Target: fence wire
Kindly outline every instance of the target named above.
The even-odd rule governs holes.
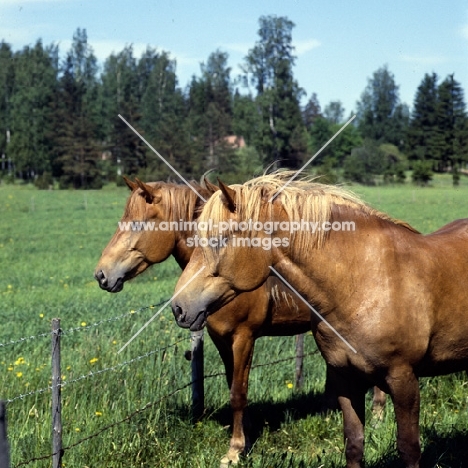
[[[100,435],[104,432],[128,421],[132,418],[148,409],[153,407],[158,404],[184,390],[192,386],[195,381],[192,380],[160,398],[154,402],[148,403],[142,407],[134,411],[125,417],[119,420],[104,426],[96,432],[85,437],[65,447],[63,447],[61,451],[62,455],[67,451],[72,449]],[[58,454],[58,452],[53,453],[33,458],[29,460],[16,464],[14,468],[28,465],[35,462],[49,459]],[[284,362],[296,359],[296,355],[291,357],[283,358],[269,363],[265,363],[254,365],[251,369],[280,364]],[[204,379],[216,378],[227,375],[225,372],[219,372],[207,375],[204,375]],[[315,351],[301,355],[305,357],[317,354],[320,351],[316,350]],[[167,348],[175,345],[179,342],[185,340],[180,340]],[[130,361],[136,360],[140,357],[134,359]]]
[[[122,419],[104,426],[96,432],[85,437],[61,449],[62,454],[98,436],[104,432],[130,420],[137,415],[188,388],[191,387],[194,381],[190,381],[155,401],[147,404],[142,407],[137,409]],[[107,372],[114,371],[154,355],[161,353],[165,353],[168,349],[172,348],[185,341],[190,341],[190,337],[184,337],[169,345],[146,353],[115,365],[104,368],[94,372],[91,371],[76,378],[68,381],[61,382],[57,387],[65,387],[83,380],[97,376]],[[104,324],[120,320],[149,309],[153,309],[167,303],[167,299],[155,304],[142,307],[123,314],[98,321],[85,326],[76,327],[60,331],[60,335],[64,336],[72,333],[89,331],[94,328]],[[23,343],[32,340],[51,336],[52,331],[21,338],[0,344],[0,348]],[[52,390],[54,387],[50,385],[46,387],[26,393],[18,395],[4,402],[10,404],[18,400],[22,400],[30,396],[41,394]],[[50,459],[58,453],[51,453],[18,463],[15,467],[25,466],[38,461]],[[258,368],[278,364],[296,359],[298,356],[292,356],[267,363],[261,363],[251,366],[252,370]],[[216,378],[227,375],[224,371],[211,374],[204,375],[204,379]],[[306,357],[318,353],[318,349],[312,352],[303,354],[302,357]]]
[[[17,400],[26,398],[30,396],[44,393],[58,387],[64,387],[88,378],[91,378],[109,371],[114,371],[120,368],[156,354],[167,351],[166,350],[176,346],[183,341],[189,341],[191,337],[185,337],[165,347],[150,351],[144,354],[118,364],[93,372],[91,371],[76,378],[69,381],[65,381],[55,386],[49,386],[23,394],[18,395],[10,399],[5,400],[5,403],[9,404]]]
[[[153,309],[162,305],[166,303],[170,299],[166,299],[156,304],[151,305],[142,307],[120,315],[104,319],[97,322],[92,323],[85,326],[76,327],[65,330],[61,330],[60,336],[62,336],[76,332],[88,331],[92,328],[94,328],[103,324],[119,320],[123,318],[131,316],[139,313],[145,310]],[[28,336],[2,343],[0,343],[0,348],[1,348],[18,344],[28,341],[51,336],[52,332],[51,331],[47,332],[41,333],[34,335]]]

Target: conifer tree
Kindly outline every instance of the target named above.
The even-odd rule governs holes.
[[[426,74],[416,92],[415,98],[406,141],[406,151],[409,160],[436,161],[437,155],[435,144],[438,132],[436,111],[438,104],[438,96],[437,85],[438,77],[434,72],[432,75]]]
[[[379,143],[391,143],[401,148],[403,146],[409,118],[407,106],[401,104],[399,97],[399,88],[396,84],[393,74],[389,71],[387,65],[375,71],[373,75],[364,91],[358,104],[358,127],[363,137],[375,140]]]
[[[463,91],[459,83],[454,79],[454,75],[449,75],[439,86],[437,91],[438,99],[436,110],[437,133],[434,139],[434,145],[436,154],[437,170],[442,171],[450,169],[456,174],[461,162],[465,160],[467,151],[465,134],[467,117],[463,93]]]
[[[259,132],[255,140],[255,145],[262,157],[265,164],[275,161],[282,165],[293,168],[299,167],[302,162],[302,155],[306,149],[292,144],[292,135],[300,135],[304,126],[299,103],[303,92],[293,75],[293,67],[295,59],[292,43],[292,30],[295,24],[285,17],[269,16],[262,16],[259,21],[260,26],[258,31],[259,39],[246,57],[243,69],[245,81],[254,86],[257,92],[256,103],[260,118]]]
[[[87,42],[87,35],[85,30],[78,29],[73,37],[73,43],[62,67],[62,75],[59,80],[57,97],[54,110],[56,127],[55,148],[55,166],[56,174],[60,176],[60,184],[62,188],[68,187],[79,188],[98,188],[102,186],[101,161],[102,143],[99,139],[97,123],[99,121],[100,109],[96,107],[98,93],[97,72],[97,62],[91,48]]]
[[[56,90],[57,68],[57,57],[58,51],[56,46],[44,47],[39,39],[33,47],[27,46],[21,51],[16,53],[13,58],[14,70],[14,82],[9,103],[9,123],[11,134],[11,142],[8,148],[9,156],[13,161],[17,175],[25,179],[31,180],[45,171],[50,171],[50,154],[53,143],[51,139],[53,130],[51,111],[51,103]]]

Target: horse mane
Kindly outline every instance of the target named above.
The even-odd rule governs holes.
[[[260,220],[260,213],[264,209],[270,198],[278,194],[267,209],[267,216],[261,221],[274,221],[272,209],[275,205],[280,206],[285,212],[288,220],[303,220],[308,223],[313,222],[323,223],[331,219],[333,209],[342,207],[354,209],[368,217],[375,217],[417,233],[418,231],[405,222],[391,217],[384,213],[369,206],[357,195],[341,186],[330,185],[317,182],[315,177],[304,177],[288,182],[297,173],[293,171],[278,171],[249,180],[242,185],[233,185],[229,187],[236,192],[236,211],[239,220]],[[216,227],[222,221],[228,219],[229,211],[221,201],[222,194],[218,192],[206,203],[198,222],[212,220],[211,226]],[[301,235],[301,230],[293,233],[298,242],[317,247],[322,245],[328,233],[324,230],[316,231],[313,242],[309,236]],[[216,236],[220,234],[215,228],[207,232],[199,232],[203,236]],[[249,233],[250,237],[255,237],[255,231]]]
[[[166,208],[169,220],[176,221],[182,219],[185,221],[192,221],[197,217],[204,203],[202,199],[189,187],[185,184],[157,181],[159,182],[149,182],[146,184],[155,189],[159,189],[161,197],[159,204]],[[142,197],[142,190],[138,188],[131,193],[127,202],[123,217],[144,220],[145,212],[145,208],[144,197]],[[210,195],[207,190],[197,182],[192,180],[190,184],[207,199]]]

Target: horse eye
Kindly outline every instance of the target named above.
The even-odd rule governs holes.
[[[216,271],[212,273],[212,277],[219,277],[219,273]]]

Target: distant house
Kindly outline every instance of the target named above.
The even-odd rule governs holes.
[[[224,137],[224,141],[230,146],[235,149],[244,148],[246,145],[245,141],[243,137],[244,136],[231,135],[230,136]]]

